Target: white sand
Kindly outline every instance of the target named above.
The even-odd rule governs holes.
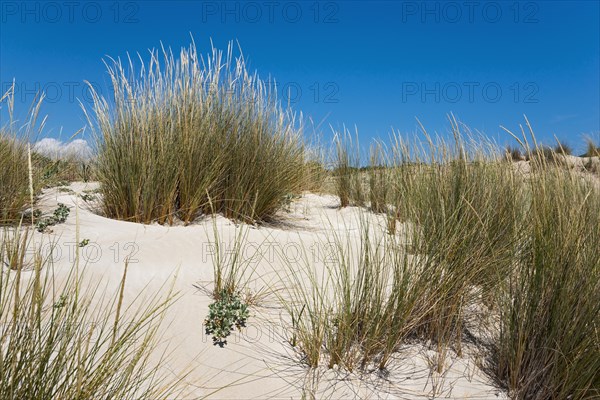
[[[428,350],[418,346],[407,346],[391,364],[387,376],[381,376],[378,372],[349,374],[341,371],[323,369],[311,375],[299,361],[299,357],[287,342],[288,337],[281,323],[287,319],[275,296],[267,296],[258,307],[252,307],[247,328],[229,338],[226,348],[213,347],[211,338],[204,333],[203,322],[212,299],[194,285],[199,284],[211,290],[213,275],[211,253],[213,238],[213,221],[209,218],[190,226],[174,226],[145,225],[112,220],[99,216],[90,210],[91,206],[75,195],[51,189],[45,193],[40,203],[41,210],[51,211],[59,201],[71,207],[71,213],[66,223],[52,227],[53,233],[36,234],[36,241],[55,241],[55,267],[57,275],[66,274],[73,265],[73,251],[78,226],[80,240],[89,239],[90,244],[83,249],[81,257],[87,264],[87,278],[95,285],[107,284],[110,290],[116,290],[121,280],[125,259],[130,256],[125,296],[126,303],[145,290],[151,294],[166,288],[176,274],[175,289],[182,295],[168,311],[161,335],[169,347],[168,360],[162,366],[167,373],[180,374],[182,370],[190,371],[185,380],[185,398],[197,398],[211,394],[210,398],[229,399],[296,399],[313,393],[316,398],[378,398],[395,399],[430,398],[434,388],[439,397],[481,399],[507,398],[496,389],[476,366],[475,360],[467,357],[448,357],[448,367],[442,377],[432,377],[427,362]],[[355,208],[337,209],[337,197],[308,194],[293,203],[280,224],[249,229],[247,254],[252,255],[255,247],[262,244],[265,261],[255,264],[256,272],[250,285],[254,290],[283,285],[280,278],[285,266],[277,257],[267,254],[278,249],[292,259],[296,257],[301,244],[306,249],[322,244],[332,230],[359,241],[358,217],[360,211]],[[224,246],[229,246],[239,227],[222,217],[216,217],[216,225]],[[69,187],[77,193],[98,187],[94,184],[75,183]],[[380,217],[372,216],[372,223],[385,223]],[[79,212],[75,208],[75,202],[79,202]]]

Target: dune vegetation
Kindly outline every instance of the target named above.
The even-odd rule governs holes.
[[[120,60],[107,63],[115,97],[114,105],[93,90],[94,106],[89,117],[96,129],[98,144],[97,176],[102,185],[104,212],[108,217],[146,223],[153,221],[172,224],[177,218],[188,224],[201,214],[221,213],[227,217],[249,222],[269,220],[280,209],[287,195],[300,192],[305,181],[305,152],[300,128],[291,110],[284,109],[278,104],[275,88],[248,71],[243,56],[234,57],[232,45],[225,53],[216,49],[205,59],[200,58],[193,43],[188,49],[182,49],[177,60],[171,51],[154,52],[148,64],[137,75],[128,75]]]
[[[88,181],[92,179],[93,162],[72,158],[64,158],[52,159],[37,152],[29,143],[39,138],[44,128],[46,117],[41,118],[40,113],[44,99],[43,93],[39,93],[25,117],[25,121],[16,119],[14,106],[15,92],[14,83],[3,95],[0,100],[0,104],[5,105],[7,110],[4,116],[8,121],[0,127],[0,189],[0,225],[16,225],[24,219],[30,221],[32,217],[31,203],[32,193],[34,202],[37,196],[44,187],[58,186],[74,181]]]
[[[30,202],[30,178],[29,174],[30,156],[27,140],[33,137],[43,129],[44,121],[37,125],[39,111],[43,100],[43,95],[33,104],[26,121],[16,121],[14,113],[14,83],[0,99],[0,104],[6,104],[8,121],[0,127],[0,158],[1,162],[0,175],[0,225],[11,224],[19,221],[25,206]],[[31,184],[37,189],[39,178],[37,174],[31,177]]]
[[[132,304],[123,303],[123,290],[126,283],[127,265],[124,269],[121,286],[116,293],[107,293],[85,279],[85,268],[75,264],[64,280],[56,280],[51,258],[43,255],[41,243],[35,243],[29,229],[3,228],[0,247],[0,353],[0,398],[5,399],[95,399],[102,398],[141,399],[171,398],[176,395],[176,380],[159,375],[157,371],[160,361],[151,360],[151,356],[160,339],[157,332],[165,311],[175,300],[167,284],[163,293],[156,294],[153,301],[143,303],[139,298]]]
[[[164,380],[151,356],[159,343],[158,326],[168,307],[177,300],[168,287],[151,301],[121,312],[128,267],[126,263],[119,291],[110,294],[95,285],[82,286],[84,268],[75,263],[64,282],[55,282],[52,261],[38,252],[32,230],[36,197],[45,186],[60,184],[60,180],[99,180],[98,213],[113,219],[148,224],[204,223],[197,218],[210,214],[214,241],[212,306],[205,322],[215,344],[224,347],[233,328],[243,328],[260,296],[246,287],[256,273],[241,253],[250,231],[239,231],[232,248],[223,248],[215,219],[218,214],[235,221],[251,224],[285,219],[287,207],[306,191],[330,190],[339,200],[339,210],[357,208],[359,238],[332,228],[322,240],[335,249],[328,260],[315,259],[305,247],[299,265],[282,257],[277,272],[278,288],[268,288],[286,314],[287,344],[307,370],[322,368],[349,371],[386,371],[408,345],[419,343],[432,351],[429,364],[432,376],[443,375],[450,357],[477,356],[479,368],[512,399],[590,399],[600,397],[600,201],[598,146],[588,139],[586,155],[575,157],[565,142],[550,148],[537,143],[532,127],[513,136],[520,146],[503,149],[450,116],[451,139],[430,136],[424,128],[421,136],[409,139],[393,131],[389,142],[374,142],[366,155],[361,152],[357,133],[339,132],[330,147],[312,148],[304,137],[300,118],[281,106],[272,87],[247,69],[243,56],[233,57],[233,47],[200,58],[194,44],[175,55],[169,50],[154,51],[138,73],[117,59],[106,62],[115,100],[102,97],[93,87],[94,107],[84,110],[95,135],[97,152],[94,162],[82,164],[46,158],[29,150],[29,141],[44,124],[36,124],[41,102],[36,102],[22,132],[11,118],[0,135],[0,225],[4,225],[0,247],[0,399],[82,398],[173,398],[178,382]],[[14,97],[10,90],[3,98],[12,116]],[[323,154],[333,154],[333,167],[329,165]]]
[[[2,169],[0,172],[0,186],[3,190],[0,194],[0,222],[4,224],[16,221],[18,218],[29,197],[29,190],[27,162],[27,148],[20,142],[12,136],[5,135],[3,131],[0,140],[0,158],[2,161]]]
[[[539,167],[524,175],[501,157],[502,152],[481,138],[476,140],[454,119],[450,119],[455,140],[452,144],[430,138],[425,131],[422,146],[412,146],[397,136],[389,152],[376,145],[374,151],[385,166],[371,165],[366,173],[349,166],[348,143],[338,145],[339,176],[337,190],[347,204],[370,205],[372,211],[386,213],[388,220],[388,233],[396,234],[397,226],[403,226],[406,246],[399,245],[395,239],[366,234],[372,228],[366,227],[357,258],[342,252],[327,285],[321,286],[313,280],[298,279],[297,305],[310,303],[305,320],[298,324],[300,345],[312,365],[320,362],[320,352],[327,352],[330,366],[339,363],[351,369],[357,363],[375,362],[383,369],[390,352],[416,337],[437,348],[439,357],[434,365],[441,373],[445,354],[449,349],[461,354],[461,343],[475,338],[485,359],[482,367],[515,399],[594,398],[600,395],[600,256],[600,191],[597,182],[587,180],[556,162],[566,147],[559,145],[551,156],[539,146],[527,147],[527,137],[520,139],[524,151]],[[474,310],[482,311],[486,318],[472,324]],[[335,287],[330,297],[323,293],[325,286]],[[535,136],[531,130],[529,134],[535,144]],[[422,154],[414,149],[426,149]]]

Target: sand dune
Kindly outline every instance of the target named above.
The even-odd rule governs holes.
[[[281,216],[281,222],[266,226],[245,228],[221,217],[207,218],[189,226],[145,225],[107,219],[97,214],[94,201],[84,202],[80,195],[98,187],[95,183],[72,183],[69,190],[46,189],[38,206],[45,211],[53,210],[59,202],[71,207],[71,213],[66,223],[54,226],[51,233],[35,234],[36,243],[53,243],[55,277],[65,276],[73,266],[77,240],[89,239],[89,244],[80,250],[80,265],[86,265],[86,283],[93,286],[105,285],[110,292],[118,289],[126,259],[129,260],[125,298],[125,304],[142,293],[146,296],[165,290],[171,281],[180,297],[168,311],[161,332],[163,341],[157,352],[167,348],[168,361],[161,364],[163,372],[172,376],[184,376],[182,398],[243,398],[248,399],[283,398],[365,398],[410,399],[429,398],[435,391],[440,397],[484,399],[505,397],[478,368],[472,352],[467,349],[462,358],[452,354],[447,360],[447,367],[442,376],[432,376],[427,361],[432,352],[421,345],[411,345],[398,352],[385,376],[378,372],[349,373],[335,368],[309,371],[289,343],[286,328],[289,319],[271,291],[289,283],[281,280],[285,267],[276,254],[285,254],[288,260],[299,256],[300,249],[317,249],[334,230],[358,242],[360,238],[358,223],[361,209],[351,207],[338,210],[338,197],[307,194],[295,200]],[[212,299],[207,292],[211,289],[213,276],[212,259],[215,226],[224,249],[228,248],[239,229],[247,229],[244,254],[252,258],[260,247],[260,262],[253,262],[249,287],[266,295],[251,310],[247,327],[231,336],[224,348],[214,346],[210,337],[204,333],[203,322]],[[372,224],[385,224],[383,218],[369,213]]]

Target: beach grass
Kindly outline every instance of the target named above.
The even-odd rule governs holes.
[[[416,340],[436,350],[431,372],[442,373],[448,354],[461,355],[464,341],[476,342],[486,361],[486,372],[515,399],[569,398],[586,399],[600,395],[599,371],[600,282],[598,249],[600,245],[600,194],[597,186],[550,158],[529,131],[531,146],[521,139],[522,151],[538,165],[526,176],[504,161],[503,151],[492,143],[472,135],[468,128],[450,118],[454,142],[431,138],[424,130],[424,141],[417,147],[397,136],[390,151],[376,144],[370,158],[372,164],[364,167],[367,184],[354,178],[360,169],[351,167],[349,143],[335,143],[338,150],[337,189],[344,205],[364,203],[364,190],[370,192],[370,201],[364,205],[381,212],[383,202],[375,194],[385,194],[388,223],[387,230],[361,217],[359,245],[335,232],[328,242],[335,250],[333,259],[316,262],[307,251],[301,268],[290,264],[288,279],[293,283],[285,301],[292,324],[292,343],[308,366],[338,366],[351,371],[373,365],[385,370],[390,355]],[[381,160],[387,160],[384,180],[374,174],[381,169]],[[361,192],[357,201],[351,194]]]
[[[83,267],[74,266],[64,279],[57,279],[51,258],[43,255],[41,243],[35,244],[28,229],[6,228],[2,231],[2,241],[0,245],[0,373],[0,397],[4,399],[41,399],[58,398],[96,399],[100,398],[143,399],[170,398],[178,393],[176,388],[178,380],[158,372],[161,360],[150,358],[161,340],[157,332],[166,310],[174,301],[174,295],[167,286],[163,292],[149,301],[138,298],[132,302],[123,300],[123,292],[126,281],[126,265],[119,289],[114,293],[86,281]]]
[[[0,398],[166,398],[175,393],[176,382],[163,379],[151,357],[158,344],[157,330],[168,306],[175,300],[171,291],[149,303],[123,308],[127,263],[117,293],[104,293],[98,286],[82,286],[84,268],[74,265],[64,282],[55,281],[52,261],[36,250],[31,229],[35,197],[44,185],[57,185],[64,179],[99,179],[102,213],[109,218],[148,224],[191,224],[201,216],[212,215],[213,304],[208,317],[215,343],[224,346],[233,326],[243,327],[249,315],[248,307],[257,304],[264,292],[249,290],[256,273],[256,261],[243,255],[251,227],[237,226],[234,236],[222,237],[216,222],[217,215],[250,224],[275,221],[303,190],[320,191],[331,178],[340,208],[357,207],[352,219],[316,235],[321,257],[315,257],[314,246],[301,248],[299,261],[282,258],[277,288],[269,288],[287,314],[288,342],[308,368],[336,368],[348,371],[386,370],[407,345],[418,343],[433,351],[430,361],[431,374],[443,375],[449,357],[462,357],[466,343],[474,346],[483,361],[480,368],[513,399],[592,399],[600,396],[600,187],[591,172],[597,171],[598,146],[588,139],[586,157],[576,169],[570,145],[559,142],[553,148],[538,143],[529,122],[519,135],[508,131],[520,146],[503,148],[449,116],[450,136],[431,136],[421,124],[421,135],[408,139],[393,131],[388,143],[374,140],[366,157],[360,150],[358,133],[336,132],[331,148],[311,149],[304,138],[300,118],[279,103],[274,86],[250,71],[242,54],[234,57],[233,47],[201,57],[193,43],[175,55],[169,48],[151,52],[150,60],[136,73],[132,62],[109,59],[106,63],[115,98],[102,97],[90,84],[94,105],[85,113],[94,132],[98,153],[91,169],[68,160],[52,160],[30,152],[29,142],[45,124],[37,122],[43,95],[32,105],[25,123],[14,120],[14,86],[0,99],[8,105],[9,122],[0,128],[0,269],[0,372]],[[334,154],[333,167],[327,166],[325,154]],[[527,163],[526,173],[515,166]]]
[[[0,225],[17,224],[21,219],[26,207],[30,202],[30,181],[29,176],[30,166],[29,139],[33,138],[43,129],[45,118],[40,123],[38,119],[41,105],[43,101],[43,95],[39,95],[34,102],[28,112],[26,121],[18,121],[15,116],[14,102],[15,98],[15,89],[14,84],[0,97],[0,104],[4,104],[7,109],[7,122],[0,129]],[[32,176],[33,182],[31,182],[36,192],[39,188],[40,177],[37,173]]]
[[[305,151],[301,129],[294,113],[280,106],[273,86],[248,70],[243,56],[234,57],[232,45],[224,52],[214,49],[205,59],[198,55],[194,43],[175,56],[170,50],[153,51],[149,62],[135,75],[128,74],[122,61],[111,60],[107,65],[114,92],[114,105],[92,89],[95,104],[87,117],[94,123],[98,146],[97,176],[102,185],[104,214],[112,218],[147,223],[154,221],[170,224],[179,219],[188,224],[201,214],[222,213],[226,217],[247,222],[265,221],[273,218],[284,202],[287,195],[301,191],[306,180]]]
[[[492,347],[491,364],[497,378],[508,390],[509,395],[515,399],[545,399],[549,398],[590,399],[600,396],[600,343],[598,334],[600,325],[600,258],[597,253],[600,246],[600,189],[579,176],[550,162],[542,167],[543,171],[532,175],[526,184],[529,197],[526,222],[521,229],[526,232],[516,259],[516,267],[498,292],[499,317],[499,333]]]

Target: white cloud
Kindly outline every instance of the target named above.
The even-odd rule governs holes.
[[[80,160],[86,160],[92,157],[93,151],[88,142],[82,139],[76,139],[70,142],[65,143],[53,138],[44,138],[34,144],[33,150],[45,156],[53,159],[66,158],[74,158]]]

